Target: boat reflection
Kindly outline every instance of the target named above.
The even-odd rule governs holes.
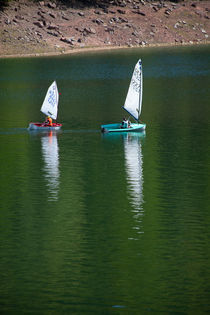
[[[41,138],[42,152],[43,158],[45,163],[44,168],[44,175],[47,182],[47,183],[49,194],[48,200],[51,201],[55,201],[58,199],[59,183],[59,175],[60,177],[59,168],[59,150],[57,138],[57,133],[52,131],[48,132],[50,133],[44,133]]]
[[[133,214],[134,222],[135,222],[132,228],[133,232],[128,239],[133,240],[138,240],[140,235],[144,233],[143,230],[142,221],[144,212],[143,205],[143,167],[142,144],[142,138],[146,135],[141,133],[139,134],[128,134],[124,139],[125,164],[128,191],[127,194],[130,201],[131,206],[131,210]]]
[[[123,143],[124,151],[124,157],[126,180],[127,194],[127,198],[129,202],[129,210],[133,217],[132,233],[130,235],[129,240],[138,240],[140,235],[144,233],[142,223],[144,211],[143,204],[143,186],[144,182],[143,175],[143,165],[142,144],[145,138],[146,132],[140,132],[132,133],[134,132],[126,133],[125,132],[119,133],[108,133],[103,135],[103,138],[108,139],[113,142],[117,141],[121,139]]]
[[[142,147],[142,142],[145,137],[146,133],[145,131],[141,132],[126,132],[106,133],[102,135],[102,137],[109,140],[114,141],[121,139],[123,140],[124,148],[125,161],[126,177],[128,190],[128,194],[133,210],[138,214],[142,208],[143,198],[143,168]]]
[[[139,133],[131,134],[127,133],[124,139],[125,164],[127,176],[128,190],[131,199],[131,203],[135,212],[138,213],[142,209],[143,197],[143,163],[141,143],[142,138],[145,136],[145,133]]]

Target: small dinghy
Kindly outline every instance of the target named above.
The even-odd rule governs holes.
[[[58,109],[59,95],[56,82],[55,80],[48,89],[48,90],[41,108],[41,112],[52,119],[56,120],[57,118]],[[28,129],[31,130],[41,130],[39,131],[47,130],[45,131],[54,130],[59,130],[62,126],[62,124],[58,123],[53,123],[49,124],[48,122],[41,123],[35,122],[30,122],[29,125]]]
[[[134,69],[127,95],[124,106],[123,107],[136,121],[136,123],[132,123],[128,121],[125,117],[122,123],[117,123],[111,124],[101,125],[101,131],[104,132],[140,132],[145,130],[146,128],[146,124],[142,123],[139,122],[139,118],[141,113],[142,103],[143,80],[142,67],[141,58],[137,63]]]

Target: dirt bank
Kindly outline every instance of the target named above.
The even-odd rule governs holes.
[[[209,43],[210,29],[210,16],[209,12],[210,6],[210,0],[206,1],[191,1],[175,3],[165,1],[145,2],[142,0],[130,1],[132,0],[125,0],[118,6],[114,5],[107,7],[84,7],[70,8],[48,1],[42,1],[35,3],[21,0],[11,2],[7,8],[2,12],[0,12],[0,56],[25,55],[53,54],[75,52],[88,49],[94,49],[144,46],[155,45],[169,45],[200,44]]]

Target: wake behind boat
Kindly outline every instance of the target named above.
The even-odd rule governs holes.
[[[41,112],[45,114],[47,116],[47,120],[43,123],[33,122],[29,123],[29,125],[28,129],[31,130],[42,130],[40,131],[47,130],[59,130],[62,126],[62,124],[56,122],[54,123],[53,124],[52,119],[56,120],[57,118],[58,109],[59,95],[57,85],[55,80],[48,89],[48,90],[41,108]]]
[[[128,120],[124,118],[123,122],[121,123],[117,123],[111,124],[101,125],[101,131],[104,132],[131,132],[136,131],[134,132],[142,131],[146,129],[146,124],[142,123],[139,123],[139,118],[141,113],[142,103],[143,82],[142,65],[141,60],[140,58],[134,69],[127,95],[124,106],[123,107],[136,121],[136,123],[132,123]]]

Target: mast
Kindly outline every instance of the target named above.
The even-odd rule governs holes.
[[[143,76],[142,67],[141,58],[139,61],[140,73],[140,77],[139,92],[139,112],[138,121],[139,123],[139,119],[141,112],[142,102],[143,86]]]

